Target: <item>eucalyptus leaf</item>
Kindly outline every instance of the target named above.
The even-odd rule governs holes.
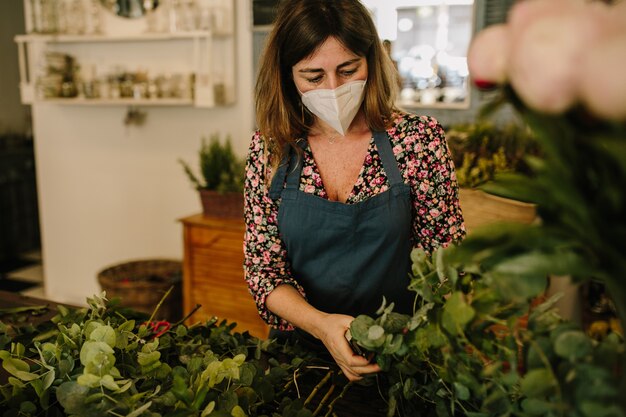
[[[451,334],[455,335],[464,330],[465,326],[470,322],[471,322],[475,315],[474,309],[466,302],[463,294],[459,292],[455,292],[448,298],[443,308],[442,322],[441,322],[444,329]]]
[[[102,357],[106,357],[109,355],[113,355],[114,351],[107,343],[100,341],[86,341],[83,345],[80,352],[80,358],[81,364],[86,365],[94,361],[100,362],[102,359]],[[114,363],[114,356],[113,361]]]
[[[139,364],[143,366],[147,366],[152,364],[158,362],[162,354],[158,351],[153,351],[147,353],[143,352],[139,352],[137,358]]]
[[[93,341],[97,341],[104,342],[112,348],[116,346],[117,337],[115,330],[110,326],[106,325],[97,328],[90,334],[89,339]]]
[[[595,402],[586,401],[581,404],[580,408],[584,417],[623,417],[625,414],[624,410],[617,404],[610,404]]]
[[[43,384],[42,388],[44,391],[49,389],[52,385],[55,379],[56,374],[54,369],[50,369],[46,374],[45,372],[42,383]]]
[[[494,288],[503,299],[512,302],[522,302],[536,297],[544,292],[548,282],[547,275],[541,273],[520,275],[515,275],[504,273],[489,272],[485,274],[493,284]]]
[[[541,337],[530,343],[527,354],[526,365],[527,369],[542,368],[546,367],[546,361],[550,362],[554,357],[554,353],[551,341],[546,337]]]
[[[537,397],[542,398],[554,392],[557,385],[557,383],[552,372],[546,369],[532,369],[522,378],[520,388],[523,394],[530,398]]]
[[[93,374],[87,373],[82,375],[81,375],[77,378],[76,382],[81,385],[87,387],[92,388],[99,387],[101,384],[101,377]]]
[[[35,414],[37,410],[37,408],[33,402],[29,401],[24,401],[20,403],[20,412],[24,414],[24,415],[28,415]]]
[[[581,331],[567,331],[560,334],[556,339],[554,345],[554,350],[556,354],[574,363],[591,354],[592,348],[590,339]]]
[[[13,377],[9,377],[8,380],[9,384],[13,386],[14,387],[21,388],[25,388],[26,386],[26,384],[24,382],[17,378]]]
[[[368,337],[371,341],[379,339],[385,335],[385,331],[384,328],[378,325],[374,325],[369,328],[368,333]]]
[[[63,382],[57,389],[56,394],[57,399],[63,407],[67,414],[81,414],[84,407],[83,402],[89,391],[88,387],[79,384],[73,381]]]
[[[118,392],[120,388],[118,384],[116,383],[111,375],[103,375],[100,381],[101,386],[110,390]]]
[[[9,357],[4,359],[2,364],[4,369],[13,375],[17,372],[26,372],[30,371],[29,365],[24,361],[20,359],[16,358]]]
[[[547,401],[534,398],[527,398],[522,401],[521,405],[523,410],[527,413],[532,416],[543,416],[547,414],[554,409],[554,405]]]
[[[404,337],[400,334],[387,334],[382,353],[392,355],[398,353],[402,347],[404,342]]]
[[[238,405],[236,405],[231,411],[231,415],[234,417],[247,417],[247,416],[243,409]]]
[[[469,399],[470,397],[470,392],[468,388],[464,385],[460,383],[456,382],[453,384],[454,388],[456,397],[460,400],[464,401]]]
[[[138,417],[140,416],[151,407],[153,401],[149,401],[133,411],[127,414],[126,417]]]
[[[350,333],[356,340],[361,341],[367,339],[368,337],[369,328],[376,324],[373,318],[366,315],[358,315],[352,322],[350,326]]]
[[[213,411],[214,410],[216,405],[215,401],[212,401],[208,403],[201,413],[201,417],[205,417],[210,415]]]

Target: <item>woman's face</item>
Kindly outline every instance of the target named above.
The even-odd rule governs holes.
[[[295,84],[300,93],[304,93],[311,90],[318,89],[335,89],[345,83],[360,80],[366,80],[368,75],[368,69],[366,59],[355,54],[346,48],[335,37],[330,37],[310,56],[303,59],[292,67],[292,73]]]

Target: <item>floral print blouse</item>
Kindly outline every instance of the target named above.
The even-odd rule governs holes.
[[[429,252],[438,247],[461,240],[466,234],[458,198],[458,188],[453,164],[442,127],[434,118],[399,112],[395,117],[392,127],[387,130],[397,162],[405,182],[410,185],[413,207],[412,244]],[[246,227],[244,243],[244,270],[249,289],[255,300],[260,316],[270,325],[282,330],[294,329],[288,322],[269,311],[265,305],[266,297],[280,284],[292,284],[306,299],[306,294],[292,273],[287,252],[279,234],[277,222],[280,199],[274,201],[269,196],[267,158],[261,133],[256,131],[252,139],[247,160],[244,188],[245,201],[244,212]],[[345,204],[352,204],[360,202],[385,191],[390,187],[372,136],[363,165],[355,185]],[[300,190],[327,199],[320,173],[315,163],[310,147],[306,146],[303,157],[303,166],[300,181]]]

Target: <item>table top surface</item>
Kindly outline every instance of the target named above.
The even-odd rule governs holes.
[[[205,216],[201,213],[185,217],[179,219],[180,222],[187,226],[195,226],[211,228],[223,228],[239,230],[244,230],[244,218],[214,217]]]

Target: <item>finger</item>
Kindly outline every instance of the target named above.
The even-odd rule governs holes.
[[[360,376],[377,373],[381,371],[380,367],[375,364],[371,364],[366,366],[352,367],[350,368],[352,372],[357,374]]]
[[[349,381],[357,381],[362,379],[362,376],[355,372],[351,369],[348,367],[341,365],[340,364],[340,368],[346,377]]]

